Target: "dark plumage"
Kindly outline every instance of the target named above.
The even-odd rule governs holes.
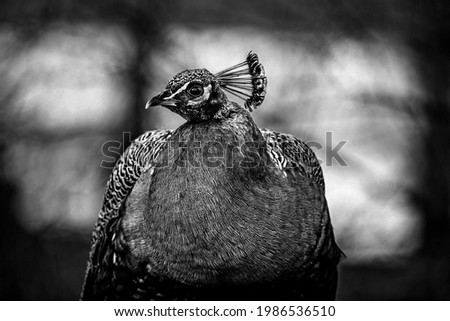
[[[254,53],[250,53],[244,62],[215,75],[204,69],[187,70],[176,75],[168,84],[166,89],[147,103],[147,107],[162,105],[183,116],[187,122],[174,131],[158,130],[145,133],[133,142],[115,166],[106,189],[103,206],[94,230],[91,250],[81,299],[141,299],[262,300],[334,299],[337,285],[337,266],[341,253],[335,242],[325,197],[322,171],[314,153],[302,142],[293,136],[257,128],[249,112],[261,104],[265,96],[267,83],[263,67]],[[223,89],[245,99],[244,108],[228,100]]]

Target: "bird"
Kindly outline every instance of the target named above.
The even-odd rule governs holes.
[[[306,143],[292,135],[258,127],[252,117],[252,112],[263,103],[267,90],[267,76],[257,54],[250,50],[244,61],[214,74],[206,69],[189,69],[178,73],[169,81],[165,89],[147,102],[146,108],[164,107],[184,118],[186,122],[174,130],[155,130],[146,132],[133,141],[116,163],[106,187],[103,203],[93,232],[81,300],[335,300],[338,279],[338,264],[343,254],[335,240],[327,203],[322,169],[316,156]],[[227,93],[245,102],[239,104],[228,98]]]

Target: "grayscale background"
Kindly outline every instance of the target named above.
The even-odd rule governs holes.
[[[310,143],[323,163],[327,197],[337,240],[347,257],[342,263],[337,299],[345,300],[450,300],[450,46],[450,4],[446,1],[367,0],[313,1],[262,0],[194,1],[43,0],[37,1],[1,0],[0,8],[0,300],[77,300],[81,289],[92,228],[101,205],[103,191],[115,156],[134,138],[145,131],[157,128],[175,128],[184,122],[180,117],[162,108],[144,110],[146,101],[161,90],[175,73],[190,68],[205,67],[213,73],[242,61],[249,50],[257,52],[268,76],[268,91],[265,102],[253,115],[259,126],[293,134]]]

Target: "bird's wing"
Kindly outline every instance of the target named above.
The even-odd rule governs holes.
[[[94,228],[85,279],[81,298],[86,299],[95,298],[93,291],[94,283],[98,277],[99,270],[106,251],[113,238],[115,226],[120,218],[120,210],[136,182],[143,173],[150,170],[154,167],[161,148],[165,145],[172,134],[172,131],[164,130],[148,131],[132,142],[117,162],[108,181],[104,195],[103,204]]]
[[[320,163],[313,151],[308,146],[308,145],[292,135],[280,133],[267,129],[261,129],[261,132],[267,143],[267,147],[270,158],[277,167],[278,168],[286,173],[299,173],[310,178],[315,181],[322,190],[325,191],[324,179]]]
[[[269,155],[273,163],[288,176],[295,177],[299,175],[307,177],[315,181],[324,195],[325,189],[323,174],[319,161],[312,150],[302,141],[291,135],[276,132],[266,129],[260,129],[266,141]],[[318,298],[329,300],[335,297],[337,282],[337,271],[336,267],[341,257],[345,255],[339,248],[335,242],[326,199],[324,197],[323,210],[322,232],[316,248],[314,256],[316,259],[310,270],[309,281],[311,282],[310,286],[315,292]]]

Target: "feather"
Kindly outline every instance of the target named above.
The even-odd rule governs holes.
[[[246,60],[240,63],[225,69],[215,74],[222,89],[232,94],[245,101],[244,106],[247,110],[252,111],[262,104],[266,94],[267,80],[264,68],[260,62],[258,56],[254,53],[250,51],[247,55]]]

